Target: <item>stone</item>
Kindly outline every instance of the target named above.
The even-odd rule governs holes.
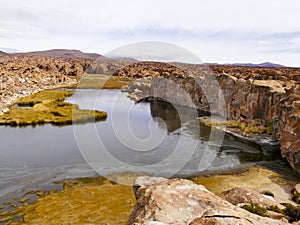
[[[195,184],[191,181],[182,179],[170,179],[146,177],[138,177],[135,183],[135,194],[137,201],[135,206],[127,223],[127,225],[143,225],[147,224],[168,225],[181,225],[224,224],[235,224],[280,225],[290,224],[283,218],[277,220],[272,218],[262,217],[251,213],[230,203],[218,196],[208,191],[204,186]]]
[[[299,193],[300,195],[300,183],[299,183],[295,185],[294,189],[298,195]]]
[[[246,188],[236,187],[232,189],[221,193],[220,197],[233,204],[234,205],[238,205],[242,203],[256,203],[262,207],[274,206],[275,205],[282,209],[286,208],[282,205],[277,203],[274,199],[264,195],[254,190]]]

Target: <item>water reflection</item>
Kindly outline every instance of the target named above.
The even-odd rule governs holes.
[[[267,151],[263,151],[260,147],[241,142],[226,135],[221,146],[215,146],[209,142],[210,128],[202,125],[195,119],[194,110],[182,107],[173,106],[167,103],[156,101],[136,104],[128,99],[126,93],[122,93],[118,90],[102,90],[101,98],[98,98],[99,94],[98,90],[76,90],[76,101],[81,108],[102,110],[108,112],[108,117],[106,121],[93,124],[78,125],[61,127],[55,127],[50,125],[20,128],[0,127],[0,197],[12,191],[14,193],[27,188],[49,186],[54,179],[59,179],[88,176],[94,176],[95,172],[88,166],[82,155],[82,150],[90,150],[93,161],[98,164],[101,172],[106,174],[130,171],[153,173],[157,175],[163,175],[174,169],[178,169],[177,175],[190,176],[199,172],[199,163],[203,155],[203,149],[209,146],[208,150],[216,153],[216,158],[207,170],[201,172],[223,170],[240,167],[249,163],[270,161],[277,163],[281,160],[280,155]],[[126,143],[123,139],[128,140],[134,136],[143,140],[151,136],[151,132],[155,132],[159,137],[163,137],[163,141],[154,148],[148,151],[141,151],[128,147],[132,143]],[[84,141],[82,149],[78,148],[73,130],[74,128],[79,129]],[[93,130],[97,131],[99,137],[106,149],[100,149],[98,142],[89,141]],[[121,119],[128,123],[132,133],[128,133],[121,122],[116,124],[112,122],[117,118]],[[113,164],[109,161],[109,157],[113,157],[118,163]],[[115,128],[120,132],[121,136],[115,136]],[[68,102],[75,102],[74,97],[69,97]],[[128,107],[131,109],[127,118]]]

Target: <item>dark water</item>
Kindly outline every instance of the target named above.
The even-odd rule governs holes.
[[[219,131],[214,130],[199,124],[196,113],[191,109],[173,106],[169,104],[155,101],[144,103],[135,104],[127,98],[127,94],[116,90],[99,90],[76,90],[76,94],[66,100],[70,102],[76,102],[81,108],[90,109],[94,108],[108,112],[107,121],[91,124],[57,127],[51,125],[20,128],[0,127],[0,198],[13,193],[22,193],[27,190],[40,189],[51,186],[55,180],[86,176],[103,175],[128,171],[144,172],[156,175],[173,176],[190,176],[194,174],[233,169],[237,169],[243,166],[250,166],[254,163],[273,163],[285,166],[279,155],[263,149],[257,146],[241,142],[230,137]]]

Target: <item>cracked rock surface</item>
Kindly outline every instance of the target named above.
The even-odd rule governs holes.
[[[287,220],[283,218],[278,220],[259,216],[251,213],[232,204],[207,190],[204,186],[195,184],[191,181],[182,179],[170,179],[147,177],[139,177],[135,182],[135,188],[134,188],[137,200],[135,207],[126,225],[189,225],[216,224],[220,225],[227,224],[236,224],[279,225],[289,224]]]

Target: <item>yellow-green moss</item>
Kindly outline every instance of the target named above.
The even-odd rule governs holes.
[[[264,217],[268,217],[266,213],[267,213],[267,209],[264,207],[259,206],[257,203],[252,203],[245,205],[244,205],[240,207],[250,212]]]
[[[78,84],[74,85],[71,86],[74,88],[79,88],[83,89],[86,88],[90,88],[115,89],[119,89],[127,85],[132,80],[134,79],[130,78],[114,76],[110,76],[101,74],[84,74],[79,80]]]
[[[266,134],[271,135],[273,130],[272,123],[271,121],[267,121],[260,119],[254,119],[252,120],[237,120],[239,121],[230,120],[226,122],[226,126],[233,128],[238,128],[247,133],[262,134]]]
[[[64,101],[65,98],[68,97],[72,96],[73,92],[68,90],[44,90],[37,93],[32,94],[18,99],[13,103],[14,105],[25,106],[33,106],[38,103],[43,103],[41,102],[46,101],[45,103],[49,103],[49,101],[61,102]]]
[[[31,199],[29,198],[25,198],[18,201],[20,203],[24,203],[28,201],[29,200]]]
[[[270,170],[264,168],[254,167],[242,172],[233,174],[218,175],[204,176],[200,176],[192,178],[192,181],[198,184],[204,185],[207,189],[216,194],[219,195],[223,192],[231,189],[235,187],[241,187],[248,188],[256,190],[260,192],[267,190],[273,193],[278,201],[286,201],[291,196],[287,193],[296,185],[298,181],[292,181],[288,180],[279,174]]]
[[[65,224],[79,225],[88,224],[124,225],[127,221],[135,203],[135,199],[132,187],[116,184],[109,181],[102,177],[95,178],[82,178],[63,182],[64,186],[62,192],[51,192],[46,196],[39,199],[32,205],[25,204],[12,212],[5,215],[5,218],[9,218],[12,222],[11,225],[32,224],[46,224],[50,225]],[[18,221],[19,216],[23,217],[23,222]]]
[[[299,206],[295,206],[289,203],[280,203],[286,207],[283,211],[285,215],[289,216],[290,218],[289,222],[299,221],[300,219],[300,208]]]
[[[293,197],[292,198],[293,201],[299,204],[300,204],[300,194],[296,192],[298,191],[294,190],[292,192]]]
[[[77,105],[69,103],[63,102],[65,98],[72,95],[72,91],[58,90],[44,90],[37,93],[19,99],[13,104],[20,106],[31,106],[29,107],[10,107],[10,110],[6,113],[0,116],[0,125],[22,126],[43,124],[50,123],[54,125],[66,125],[76,123],[83,123],[100,121],[101,120],[105,120],[107,116],[106,112],[99,111],[95,110],[84,110],[80,109]]]

